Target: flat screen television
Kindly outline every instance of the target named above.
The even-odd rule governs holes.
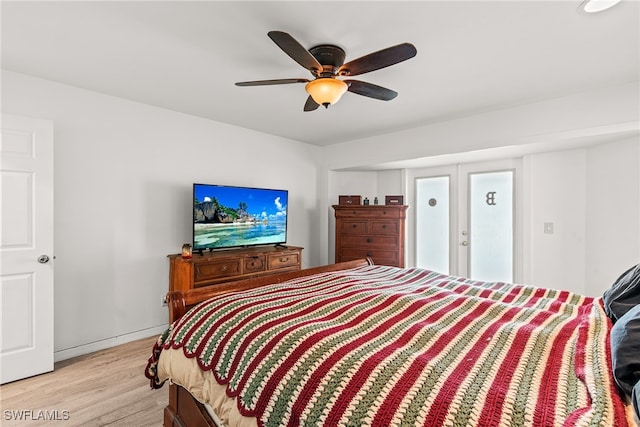
[[[211,250],[226,248],[287,243],[287,220],[288,190],[283,190],[193,183],[193,251]]]

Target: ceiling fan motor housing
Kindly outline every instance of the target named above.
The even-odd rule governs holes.
[[[323,66],[323,70],[318,70],[319,75],[323,75],[330,72],[332,76],[335,75],[338,68],[344,64],[346,55],[343,49],[334,45],[325,44],[312,47],[309,51],[314,58]]]

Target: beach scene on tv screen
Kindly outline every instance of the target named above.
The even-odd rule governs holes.
[[[282,243],[286,242],[287,192],[282,190],[274,190],[219,186],[197,185],[194,188],[194,249],[203,249],[255,245]]]

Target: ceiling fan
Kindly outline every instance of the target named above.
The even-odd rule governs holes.
[[[238,82],[236,86],[250,86],[273,85],[297,83],[306,83],[305,89],[310,94],[304,106],[304,111],[312,111],[322,105],[326,108],[330,105],[336,103],[346,91],[371,98],[388,101],[393,99],[399,94],[392,90],[376,85],[358,80],[349,79],[341,80],[336,77],[354,76],[366,73],[390,66],[414,57],[417,53],[416,47],[409,43],[402,43],[361,57],[345,63],[345,51],[337,46],[329,44],[318,45],[308,50],[289,34],[281,31],[271,31],[267,34],[281,49],[300,65],[311,72],[314,79],[297,78]]]

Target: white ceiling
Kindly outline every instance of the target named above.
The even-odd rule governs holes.
[[[639,80],[640,74],[640,1],[628,0],[601,14],[592,15],[576,12],[581,0],[527,1],[280,1],[69,1],[1,1],[2,68],[164,108],[322,146],[491,110]],[[417,46],[418,56],[405,62],[357,77],[362,80],[396,90],[400,95],[388,103],[348,93],[336,105],[311,112],[302,112],[307,95],[302,84],[237,88],[236,81],[288,78],[311,78],[310,74],[279,49],[266,35],[271,29],[288,32],[307,48],[324,43],[337,44],[346,50],[347,61],[399,43],[410,42]]]

